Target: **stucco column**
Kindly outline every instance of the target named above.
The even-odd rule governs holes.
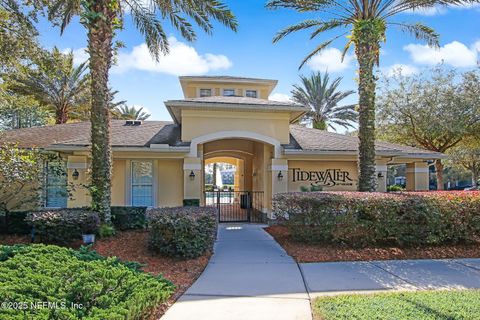
[[[406,164],[406,189],[409,191],[422,191],[429,190],[429,168],[427,162],[414,162]]]
[[[279,193],[288,192],[288,161],[285,159],[277,159],[275,158],[271,160],[272,184],[272,195]]]
[[[376,161],[376,182],[377,180],[376,191],[379,192],[386,192],[387,190],[387,160],[381,159],[377,160]]]
[[[67,165],[67,172],[68,186],[71,190],[72,196],[68,198],[67,203],[67,207],[71,208],[80,207],[90,206],[91,199],[88,191],[86,187],[84,186],[88,184],[87,170],[88,166],[88,160],[86,156],[68,156]]]
[[[245,191],[244,174],[245,169],[244,166],[244,160],[240,159],[235,159],[236,167],[236,169],[234,179],[234,190],[237,191]]]
[[[184,158],[184,163],[183,167],[184,173],[184,199],[197,199],[201,202],[202,196],[202,158]]]

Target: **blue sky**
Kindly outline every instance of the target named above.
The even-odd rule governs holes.
[[[163,104],[165,100],[183,98],[178,79],[179,75],[230,75],[278,79],[279,83],[272,98],[283,99],[289,95],[292,85],[297,82],[299,74],[308,74],[315,70],[324,71],[327,67],[332,76],[343,76],[342,89],[355,89],[356,66],[354,57],[351,51],[343,65],[339,60],[339,53],[346,40],[342,38],[334,43],[331,48],[315,58],[299,72],[298,67],[303,58],[323,40],[328,37],[320,37],[311,41],[308,32],[300,32],[286,38],[277,44],[272,44],[272,38],[279,29],[315,15],[299,14],[289,10],[271,11],[264,8],[265,1],[250,0],[248,1],[226,1],[239,21],[238,33],[235,33],[217,24],[213,35],[207,35],[198,30],[198,39],[193,43],[188,43],[165,21],[164,26],[171,40],[171,55],[163,58],[160,64],[155,64],[146,51],[143,39],[132,24],[130,16],[126,15],[124,30],[119,33],[117,39],[126,43],[126,48],[121,49],[118,59],[118,65],[112,69],[110,79],[112,88],[119,91],[118,98],[127,101],[129,105],[144,106],[152,115],[151,120],[171,120]],[[401,14],[394,19],[398,22],[422,22],[434,28],[441,36],[441,50],[429,48],[409,35],[392,28],[387,34],[387,42],[382,49],[380,68],[384,73],[389,73],[392,66],[402,65],[405,73],[419,73],[424,68],[442,61],[447,65],[455,67],[461,70],[475,67],[480,56],[480,7],[460,8],[435,8],[426,12]],[[43,21],[39,26],[42,44],[46,47],[56,46],[62,49],[73,49],[78,61],[85,59],[86,33],[78,20],[74,20],[61,37],[58,29]],[[352,97],[344,103],[354,103],[357,97]]]

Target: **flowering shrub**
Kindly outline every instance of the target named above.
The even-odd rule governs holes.
[[[388,193],[332,192],[288,193],[274,195],[273,210],[279,219],[284,220],[292,235],[296,240],[306,242],[319,242],[344,243],[355,246],[362,246],[374,244],[391,244],[407,246],[430,244],[452,243],[475,240],[480,234],[480,192],[410,192]]]
[[[0,246],[0,298],[3,303],[12,303],[16,306],[0,308],[0,319],[150,319],[160,304],[165,302],[173,294],[174,286],[162,276],[152,276],[137,269],[134,264],[119,261],[116,257],[105,258],[92,251],[81,250],[77,251],[52,245],[35,244],[33,245]],[[35,307],[35,303],[48,303],[56,307]]]
[[[61,209],[57,210],[41,211],[32,212],[27,215],[26,219],[35,229],[35,234],[40,238],[42,242],[48,243],[67,244],[79,239],[83,233],[97,233],[100,225],[100,220],[97,213],[84,209]]]
[[[213,247],[216,236],[217,224],[216,208],[206,207],[175,207],[173,208],[162,208],[150,209],[147,213],[150,227],[149,240],[149,247],[153,250],[165,255],[181,258],[195,258],[200,256]]]

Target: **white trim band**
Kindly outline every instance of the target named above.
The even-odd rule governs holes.
[[[189,164],[187,163],[183,165],[183,169],[186,170],[201,170],[201,164]]]
[[[425,168],[407,168],[406,171],[408,173],[429,173],[429,168],[427,167]]]
[[[288,171],[288,165],[272,165],[271,168],[272,171]]]
[[[87,169],[87,163],[83,163],[71,162],[72,163],[67,163],[67,169]]]
[[[387,165],[377,165],[376,167],[376,171],[379,172],[384,172],[388,171],[387,169]]]

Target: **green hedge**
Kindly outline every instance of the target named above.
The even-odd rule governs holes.
[[[117,230],[121,230],[142,229],[146,227],[146,213],[147,207],[138,207],[116,206],[112,206],[111,209],[112,219],[112,223]]]
[[[94,252],[79,251],[55,246],[35,244],[35,245],[0,246],[0,301],[5,302],[16,302],[25,303],[25,309],[21,310],[5,307],[0,308],[0,319],[20,320],[27,319],[89,319],[93,320],[116,319],[148,319],[161,303],[165,302],[173,294],[174,287],[169,281],[160,276],[156,277],[137,270],[135,264],[122,263],[116,258],[104,258]],[[29,305],[36,302],[57,303],[57,308],[33,308]],[[73,304],[77,304],[78,308],[69,308]]]
[[[59,210],[38,211],[29,213],[25,219],[34,227],[36,237],[39,237],[42,242],[58,244],[68,244],[74,241],[82,238],[82,234],[87,233],[97,233],[100,225],[100,220],[99,215],[95,212],[90,211],[86,209],[57,209]]]
[[[279,219],[284,220],[292,235],[297,241],[310,242],[344,243],[353,246],[362,246],[380,244],[389,244],[405,246],[426,245],[472,241],[480,236],[480,192],[429,192],[373,193],[339,192],[288,193],[275,195],[273,201],[273,209]]]
[[[200,256],[213,247],[216,236],[217,224],[216,208],[206,207],[176,207],[174,208],[160,208],[149,210],[149,223],[150,227],[149,238],[149,247],[153,250],[165,255],[181,258],[195,258]]]
[[[28,223],[25,219],[28,213],[29,212],[0,212],[0,234],[26,234],[30,233],[31,229],[30,225]]]

